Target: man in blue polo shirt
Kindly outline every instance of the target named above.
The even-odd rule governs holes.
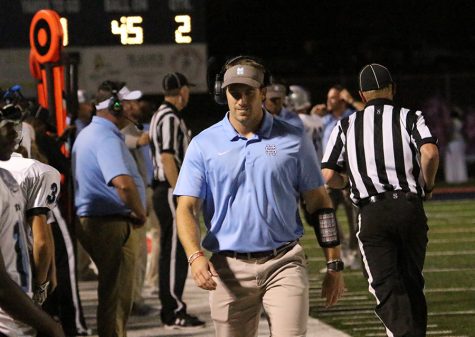
[[[97,318],[98,336],[103,337],[126,337],[126,324],[132,306],[134,283],[135,266],[138,250],[138,235],[135,228],[142,226],[146,220],[145,209],[145,192],[144,183],[138,171],[136,164],[127,147],[120,131],[127,123],[122,111],[122,107],[116,93],[118,89],[113,82],[104,82],[99,88],[96,98],[97,102],[96,107],[97,113],[90,124],[78,135],[72,150],[72,159],[75,188],[75,204],[80,222],[78,233],[79,240],[98,268],[98,299]]]
[[[298,240],[304,234],[301,222],[297,220],[298,198],[302,195],[310,212],[320,219],[321,226],[315,230],[328,260],[328,271],[323,282],[322,293],[328,306],[333,305],[342,294],[344,288],[335,219],[330,200],[325,190],[313,147],[301,130],[276,118],[261,108],[265,96],[264,67],[252,58],[238,57],[227,62],[223,70],[223,83],[230,111],[223,120],[204,131],[193,139],[186,154],[174,193],[179,196],[177,212],[177,223],[180,239],[186,252],[195,284],[204,289],[213,290],[210,294],[211,315],[215,325],[217,336],[256,336],[262,306],[269,317],[272,336],[304,336],[306,332],[309,303],[309,286],[305,254]],[[213,253],[209,261],[200,248],[200,236],[197,212],[202,206],[207,233],[202,243],[203,247]]]

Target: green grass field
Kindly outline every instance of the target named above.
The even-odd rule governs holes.
[[[475,200],[464,200],[462,201],[433,201],[425,203],[429,226],[429,243],[424,272],[429,315],[427,336],[475,337]],[[309,267],[311,283],[311,315],[355,337],[386,336],[383,326],[374,314],[375,299],[368,291],[368,284],[361,271],[345,271],[344,275],[347,290],[343,299],[333,308],[326,310],[320,297],[320,288],[323,275],[319,271],[325,266],[321,249],[317,247],[313,232],[307,225],[305,236],[302,240],[309,258]],[[340,209],[337,215],[342,224],[343,230],[347,229],[346,218]]]

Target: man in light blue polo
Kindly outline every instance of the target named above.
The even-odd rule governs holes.
[[[114,94],[118,89],[114,82],[107,81],[100,86],[97,95],[96,114],[89,125],[78,135],[72,150],[72,159],[75,189],[75,204],[80,223],[78,230],[78,238],[98,268],[98,301],[97,316],[98,336],[103,337],[125,337],[127,320],[132,307],[135,267],[138,250],[138,236],[135,229],[142,226],[146,220],[145,209],[145,192],[144,183],[138,171],[136,164],[127,147],[120,131],[127,123],[119,100]]]
[[[302,336],[306,335],[309,302],[308,295],[308,278],[304,251],[298,241],[303,232],[302,224],[297,220],[298,196],[302,195],[310,212],[320,219],[320,227],[316,230],[320,244],[324,247],[328,262],[328,271],[323,282],[322,293],[328,306],[336,303],[343,291],[342,265],[339,256],[339,244],[330,200],[325,190],[313,147],[301,130],[272,116],[261,107],[265,96],[264,67],[252,58],[240,57],[227,62],[223,70],[223,85],[230,110],[222,121],[212,126],[194,138],[188,148],[174,193],[178,196],[177,221],[179,236],[187,255],[195,283],[203,289],[212,290],[210,294],[211,317],[214,321],[217,337],[255,336],[262,306],[269,317],[272,336]],[[209,261],[201,251],[199,226],[197,212],[202,206],[207,233],[202,243],[203,247],[213,253]]]

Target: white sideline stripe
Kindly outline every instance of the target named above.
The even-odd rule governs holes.
[[[373,331],[384,330],[384,328],[380,322],[377,323],[379,323],[377,327],[362,327],[352,328],[352,331]]]
[[[427,252],[426,256],[449,256],[468,255],[475,255],[475,250],[471,250],[469,251],[450,251],[432,252]]]
[[[426,335],[443,335],[453,333],[453,331],[449,330],[439,330],[437,331],[427,331]]]
[[[428,268],[423,270],[423,274],[432,273],[455,272],[475,272],[474,268]],[[346,277],[355,276],[359,277],[363,275],[361,271],[345,271],[344,276]]]
[[[466,233],[475,233],[475,228],[453,228],[447,229],[443,228],[445,229],[430,229],[429,232],[431,234],[435,234],[433,233],[440,234],[447,234]]]
[[[351,310],[339,311],[323,312],[319,312],[319,316],[340,316],[351,315],[351,319],[363,318],[367,319],[369,314],[374,315],[374,310],[369,310],[362,309],[364,310]],[[444,316],[448,315],[452,316],[465,315],[475,315],[475,310],[466,310],[464,311],[460,311],[438,312],[429,312],[427,316]]]
[[[375,320],[367,321],[363,321],[359,320],[357,321],[353,321],[352,322],[351,317],[349,321],[342,322],[342,325],[350,326],[367,325],[365,326],[372,325],[377,325],[381,327],[382,328],[381,324],[380,322]],[[436,324],[427,324],[427,328],[436,328],[439,326]],[[358,329],[364,329],[362,328],[352,328],[353,330]]]
[[[462,292],[475,291],[475,288],[471,287],[469,288],[441,288],[425,289],[425,292],[435,292],[433,293],[440,292]]]
[[[372,317],[375,317],[374,310],[367,309],[365,310],[350,310],[340,311],[322,312],[318,312],[319,316],[343,316],[350,315],[353,317],[356,317],[352,315],[362,315],[360,314],[368,315],[372,314]],[[362,317],[368,318],[368,316],[359,316]],[[373,303],[374,305],[374,300]]]
[[[475,314],[475,310],[468,310],[464,311],[458,311],[440,312],[429,312],[428,316],[436,316],[455,315],[471,315]]]
[[[458,287],[456,288],[425,288],[424,292],[426,293],[430,293],[435,292],[433,293],[442,292],[462,292],[475,291],[475,287]],[[369,293],[366,289],[362,291],[351,291],[344,294],[349,294],[353,296],[362,295],[369,295]]]
[[[428,268],[423,270],[423,274],[434,273],[455,272],[475,272],[474,268]],[[362,271],[345,271],[344,274],[345,277],[354,277],[352,276],[361,277],[362,275]]]
[[[430,239],[429,242],[429,246],[432,244],[436,244],[455,243],[466,243],[475,242],[475,238],[457,238],[452,240],[450,239]]]
[[[366,325],[376,325],[381,326],[381,322],[375,320],[367,321],[360,321],[362,320],[355,321],[351,321],[351,317],[350,320],[348,321],[342,322],[343,325],[351,326]]]
[[[475,272],[475,270],[472,268],[427,268],[429,269],[424,269],[424,274],[429,273],[450,272],[463,272],[470,271]]]

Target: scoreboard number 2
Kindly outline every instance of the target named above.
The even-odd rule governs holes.
[[[179,44],[188,44],[192,42],[192,38],[186,34],[191,34],[191,17],[188,15],[179,15],[175,16],[175,22],[176,22],[180,24],[177,30],[175,30],[175,42]]]

